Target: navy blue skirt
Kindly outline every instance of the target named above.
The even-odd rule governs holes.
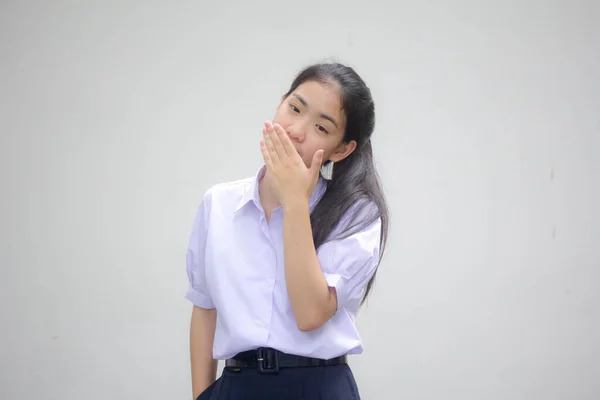
[[[312,400],[359,400],[360,398],[356,382],[348,364],[333,366],[289,368],[283,368],[276,374],[264,374],[253,368],[244,369],[224,368],[221,376],[199,396],[197,400]]]

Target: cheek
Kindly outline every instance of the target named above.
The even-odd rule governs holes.
[[[335,142],[331,141],[325,141],[327,142],[323,142],[322,147],[319,147],[324,150],[324,160],[326,160],[334,154],[337,149],[337,146]]]
[[[272,122],[280,125],[287,131],[290,125],[292,125],[292,119],[284,113],[277,113],[274,118]]]
[[[331,142],[320,137],[316,133],[312,135],[308,135],[304,143],[306,152],[306,157],[307,156],[311,159],[315,152],[319,150],[324,150],[324,158],[326,159],[333,153],[334,149]]]
[[[276,111],[274,120],[284,121],[288,122],[292,120],[294,116],[291,111],[288,107],[287,105],[281,105]]]

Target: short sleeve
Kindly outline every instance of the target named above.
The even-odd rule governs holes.
[[[207,222],[210,209],[210,203],[208,193],[204,197],[197,211],[189,241],[186,258],[186,267],[189,284],[185,297],[198,307],[206,309],[210,309],[215,308],[208,289],[205,277],[205,251],[207,232]]]
[[[318,258],[327,282],[329,286],[335,288],[338,301],[338,309],[351,305],[358,305],[367,284],[376,271],[379,261],[379,255],[381,231],[381,219],[379,218],[364,229],[345,238],[324,243],[318,250]]]

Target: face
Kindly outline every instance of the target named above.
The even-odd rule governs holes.
[[[273,121],[284,128],[307,167],[310,167],[315,152],[322,149],[324,153],[323,162],[330,160],[336,163],[348,156],[356,147],[356,141],[346,143],[342,141],[345,130],[345,116],[342,110],[342,105],[339,91],[335,84],[324,84],[310,81],[302,84],[286,98],[282,102],[279,106]]]

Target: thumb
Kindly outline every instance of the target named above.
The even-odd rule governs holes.
[[[324,150],[318,150],[314,154],[310,169],[313,174],[318,174],[319,171],[323,161]]]

